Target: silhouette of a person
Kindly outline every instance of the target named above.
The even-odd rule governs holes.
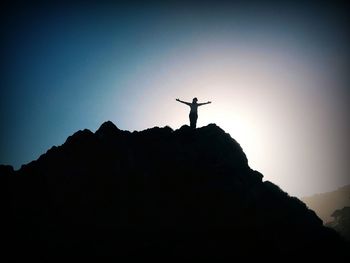
[[[190,127],[194,129],[196,128],[196,124],[198,116],[198,107],[204,105],[212,103],[209,101],[205,103],[197,103],[198,99],[194,97],[192,103],[187,102],[176,99],[176,101],[183,103],[187,105],[191,108],[189,116],[190,122]]]

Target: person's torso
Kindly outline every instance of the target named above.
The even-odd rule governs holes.
[[[198,104],[191,103],[191,107],[190,105],[191,110],[190,113],[195,114],[197,113],[198,109]]]

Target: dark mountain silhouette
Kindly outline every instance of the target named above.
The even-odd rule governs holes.
[[[236,259],[241,256],[267,258],[304,255],[315,256],[345,257],[346,244],[334,230],[324,227],[321,220],[298,199],[290,196],[273,183],[262,180],[263,175],[249,168],[247,158],[239,144],[220,128],[213,124],[194,130],[186,125],[175,131],[168,127],[148,129],[140,132],[121,131],[111,122],[106,122],[94,133],[88,130],[79,131],[68,138],[62,146],[51,148],[37,160],[23,166],[17,172],[8,166],[0,166],[4,213],[3,238],[6,245],[2,248],[13,258],[34,258],[43,260],[84,258],[141,259],[153,258],[172,259]]]

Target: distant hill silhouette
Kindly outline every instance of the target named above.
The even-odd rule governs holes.
[[[344,207],[341,209],[336,210],[332,213],[333,221],[330,222],[325,225],[333,228],[343,236],[346,240],[350,241],[350,207],[348,206],[349,207]]]
[[[332,214],[335,210],[340,209],[346,206],[350,206],[350,185],[346,185],[348,186],[341,187],[334,191],[323,193],[316,194],[311,196],[303,197],[301,199],[308,207],[316,212],[318,216],[322,219],[324,223],[328,223],[333,221]]]
[[[350,242],[350,185],[349,185],[338,188],[337,190],[329,192],[317,194],[311,196],[300,198],[310,209],[314,210],[317,214],[323,221],[324,225],[334,228],[338,232]]]
[[[321,220],[298,199],[290,196],[273,183],[262,180],[262,174],[249,168],[246,156],[238,143],[220,128],[213,124],[194,130],[186,125],[175,131],[168,127],[153,128],[139,132],[120,131],[112,122],[106,122],[94,133],[88,130],[79,131],[68,138],[62,146],[51,148],[37,160],[23,166],[17,172],[8,166],[0,166],[0,178],[2,187],[4,219],[3,230],[3,250],[14,259],[28,259],[32,257],[38,260],[93,259],[97,261],[103,258],[137,260],[156,259],[224,259],[235,260],[240,257],[278,258],[282,255],[300,257],[305,254],[313,257],[317,256],[344,257],[346,245],[334,230],[324,227]]]

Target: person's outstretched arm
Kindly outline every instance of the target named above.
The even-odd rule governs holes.
[[[176,101],[183,103],[189,106],[191,105],[191,103],[179,100],[180,99],[176,99]]]
[[[198,103],[198,106],[207,105],[205,104],[210,104],[212,102],[210,101],[203,103]]]

